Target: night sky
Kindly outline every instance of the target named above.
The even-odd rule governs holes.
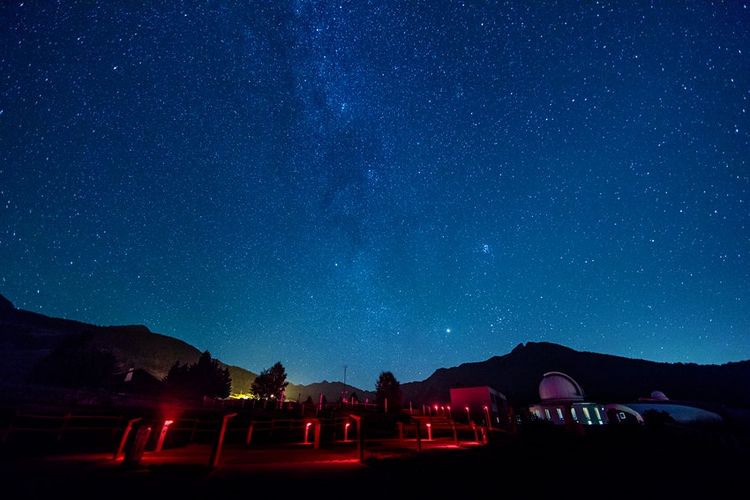
[[[145,324],[154,331],[178,337],[227,362],[258,371],[280,360],[295,383],[342,379],[347,364],[347,382],[369,389],[381,370],[391,370],[401,382],[424,379],[438,368],[505,354],[520,342],[545,340],[580,349],[660,361],[717,363],[750,358],[750,9],[744,2],[531,2],[307,2],[291,2],[67,2],[1,2],[0,19],[0,291],[20,308],[100,324]]]

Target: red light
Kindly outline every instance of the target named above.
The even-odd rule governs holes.
[[[307,422],[306,424],[307,425],[305,426],[309,428],[312,424],[311,422]]]
[[[164,426],[168,426],[172,424],[173,423],[175,422],[172,420],[165,420],[164,422]]]

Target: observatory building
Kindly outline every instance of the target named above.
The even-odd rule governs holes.
[[[585,401],[584,393],[580,385],[570,376],[561,372],[546,372],[539,385],[539,392],[540,402],[529,407],[530,414],[538,419],[548,421],[560,425],[571,424],[594,425],[603,425],[606,421],[606,414],[603,406],[596,403]]]
[[[454,418],[468,422],[479,422],[490,427],[501,426],[507,423],[508,402],[505,396],[494,388],[487,386],[451,388],[450,393],[452,411]]]

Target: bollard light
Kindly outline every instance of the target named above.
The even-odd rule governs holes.
[[[163,422],[163,425],[154,451],[159,452],[161,451],[170,425],[174,423],[174,420],[168,419]]]
[[[305,426],[304,443],[305,444],[309,444],[309,431],[312,424],[311,422],[307,422]]]

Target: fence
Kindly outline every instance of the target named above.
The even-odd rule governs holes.
[[[278,416],[264,412],[238,412],[202,409],[194,412],[186,411],[172,414],[168,412],[139,416],[116,414],[77,414],[71,411],[62,413],[34,413],[17,411],[0,413],[0,449],[9,453],[40,453],[78,451],[100,452],[109,450],[116,459],[133,450],[138,439],[141,454],[147,450],[157,453],[167,449],[179,449],[192,444],[212,445],[211,464],[216,465],[225,442],[237,449],[271,448],[282,450],[292,445],[297,450],[300,445],[316,449],[323,445],[330,449],[349,450],[363,460],[365,446],[378,447],[387,439],[391,448],[413,449],[412,432],[417,441],[417,450],[421,451],[422,443],[440,440],[458,444],[459,438],[487,443],[485,429],[455,424],[447,418],[413,417],[406,423],[396,421],[398,417],[384,414],[358,415],[346,413],[335,413],[323,418],[290,416],[282,411]]]

